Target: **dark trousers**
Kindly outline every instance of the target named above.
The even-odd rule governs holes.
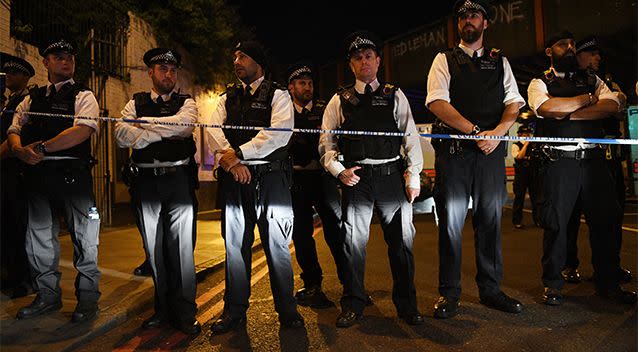
[[[544,286],[559,289],[563,286],[564,282],[561,273],[566,261],[568,225],[576,207],[581,208],[590,230],[590,242],[592,249],[592,264],[597,274],[595,283],[598,289],[604,290],[618,286],[618,275],[620,243],[616,234],[620,225],[619,221],[620,205],[616,196],[614,176],[603,158],[581,160],[560,158],[545,165],[542,171],[542,187],[539,201],[541,205],[539,217],[544,230],[542,263],[543,269],[542,279]]]
[[[31,285],[31,276],[25,246],[26,224],[26,204],[22,186],[19,161],[13,157],[1,161],[0,168],[1,175],[0,180],[0,212],[1,216],[0,227],[0,259],[2,279],[0,285],[3,290],[13,288],[19,285]]]
[[[271,288],[274,298],[275,310],[281,315],[290,315],[296,313],[296,301],[293,295],[294,283],[289,245],[292,239],[293,219],[289,181],[285,171],[275,171],[259,172],[250,166],[252,177],[251,182],[245,185],[234,181],[233,177],[219,169],[220,192],[224,192],[224,207],[222,211],[222,234],[224,238],[226,251],[225,274],[224,313],[234,317],[244,316],[248,308],[251,289],[250,279],[251,275],[252,247],[254,240],[254,229],[257,225],[268,265]]]
[[[452,141],[444,141],[437,147],[435,163],[436,177],[434,196],[439,223],[439,293],[444,297],[460,299],[461,289],[462,232],[467,212],[469,199],[472,198],[472,221],[474,233],[477,274],[475,278],[479,289],[479,296],[484,297],[498,293],[503,275],[501,241],[501,224],[502,210],[506,196],[504,150],[502,145],[489,155],[485,155],[473,145],[466,144],[460,153],[457,148],[454,154],[450,153],[449,145]]]
[[[350,309],[362,314],[367,296],[364,290],[364,281],[366,250],[373,210],[377,211],[388,248],[388,254],[393,281],[392,300],[399,314],[412,314],[417,311],[416,290],[414,283],[414,261],[412,252],[413,240],[416,232],[412,222],[412,207],[405,194],[404,182],[401,170],[389,174],[380,174],[367,166],[355,173],[361,177],[359,182],[353,187],[342,187],[342,225],[344,233],[344,243],[346,270],[344,277],[344,296],[341,301],[343,310]]]
[[[59,160],[57,161],[44,161],[35,166],[29,166],[25,171],[25,188],[27,203],[27,216],[26,251],[40,297],[47,302],[58,301],[61,297],[60,283],[61,274],[58,269],[59,263],[60,249],[58,237],[60,228],[58,218],[60,212],[64,213],[65,219],[73,244],[73,263],[78,272],[75,282],[75,292],[78,302],[96,303],[101,295],[98,288],[100,276],[97,264],[100,220],[89,216],[89,209],[95,206],[92,177],[89,167],[76,165],[78,161]]]
[[[523,161],[516,161],[514,166],[515,170],[515,176],[513,184],[514,199],[512,213],[512,220],[513,224],[522,224],[523,216],[523,210],[526,192],[529,192],[531,204],[535,204],[535,194],[533,191],[533,171],[528,160]]]
[[[567,225],[567,254],[565,267],[575,269],[579,267],[580,262],[578,256],[577,240],[580,227],[580,221],[582,213],[580,202],[577,202]],[[623,170],[621,160],[614,159],[616,160],[608,160],[607,163],[614,178],[615,192],[616,195],[621,208],[618,221],[620,225],[614,234],[620,246],[622,242],[622,224],[624,213],[625,201],[626,195]]]
[[[313,220],[314,210],[318,213],[322,223],[324,238],[333,256],[337,269],[338,280],[343,284],[344,261],[343,248],[343,236],[341,230],[341,206],[340,197],[335,178],[319,169],[310,171],[293,171],[292,202],[294,217],[294,221],[292,237],[295,248],[296,259],[302,271],[300,275],[305,287],[321,286],[322,280],[322,271],[318,259],[315,241],[313,237]]]
[[[155,311],[173,319],[189,322],[194,318],[197,310],[195,301],[196,291],[196,284],[193,251],[192,229],[194,213],[193,196],[187,172],[185,167],[178,167],[176,171],[159,176],[143,175],[137,176],[133,182],[133,201],[138,219],[146,253],[152,268],[152,272],[155,288]]]

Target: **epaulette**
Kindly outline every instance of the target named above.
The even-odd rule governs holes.
[[[322,113],[325,109],[327,105],[327,103],[323,100],[318,99],[313,101],[313,106],[312,110],[318,112]]]
[[[556,76],[552,69],[550,68],[543,72],[541,79],[542,78],[544,81],[549,82],[550,82],[554,80]]]
[[[271,81],[272,86],[277,89],[287,91],[287,88],[283,85],[280,83],[275,81]]]
[[[235,97],[240,89],[242,89],[238,83],[229,83],[227,84],[226,85],[226,91],[219,96],[221,96],[225,94],[227,94],[229,98],[231,98]]]

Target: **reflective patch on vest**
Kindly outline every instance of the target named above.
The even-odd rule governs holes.
[[[252,102],[251,105],[251,109],[259,109],[263,110],[268,109],[268,105],[265,104],[261,102]]]
[[[56,110],[65,112],[69,110],[70,108],[69,104],[64,102],[60,102],[56,103],[52,103],[51,106],[51,110]]]
[[[496,70],[497,67],[496,62],[495,60],[480,60],[480,70]]]
[[[386,97],[380,96],[373,96],[371,101],[371,105],[374,106],[387,106],[389,105],[389,101]]]

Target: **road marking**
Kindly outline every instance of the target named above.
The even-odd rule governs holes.
[[[113,351],[120,352],[133,352],[143,344],[157,336],[163,331],[160,329],[155,329],[144,332],[140,335],[136,336],[123,346],[113,349]],[[219,315],[223,311],[224,301],[222,299],[205,311],[198,314],[197,318],[203,326],[214,317]],[[190,337],[180,331],[176,331],[161,342],[161,345],[152,350],[158,351],[169,349]],[[198,307],[203,305],[214,298],[224,290],[226,282],[222,281],[214,287],[198,297],[196,300]],[[268,272],[268,266],[266,266],[251,276],[251,287],[261,280]],[[265,254],[252,262],[252,270],[266,261]],[[323,229],[320,227],[314,229],[313,236],[314,236]],[[293,254],[295,250],[293,245],[291,244],[289,253]]]
[[[638,233],[638,229],[626,226],[622,226],[622,230]],[[532,211],[527,209],[523,209],[524,212],[532,214]],[[586,224],[586,222],[581,216],[580,222]],[[504,208],[512,209],[511,206],[507,206]],[[626,213],[625,215],[627,215]]]

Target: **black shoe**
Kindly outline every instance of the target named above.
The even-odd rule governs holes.
[[[334,307],[335,305],[322,291],[320,287],[313,287],[311,288],[306,288],[299,290],[295,296],[299,305],[304,306],[308,306],[312,308],[323,309]]]
[[[304,320],[302,316],[297,312],[293,314],[288,316],[280,316],[279,318],[280,324],[282,328],[303,328],[305,324],[304,325]]]
[[[216,321],[212,324],[211,331],[215,334],[223,334],[232,330],[236,330],[246,326],[246,316],[236,317],[232,317],[226,314],[222,314],[222,316]]]
[[[62,309],[62,304],[60,299],[52,302],[45,302],[38,294],[32,303],[20,309],[16,315],[16,319],[24,319],[31,318],[55,311]]]
[[[506,295],[504,292],[500,291],[500,292],[494,295],[485,296],[480,298],[480,303],[488,307],[499,310],[505,312],[517,314],[522,312],[523,306],[521,302]]]
[[[141,265],[134,269],[133,274],[136,276],[141,276],[148,277],[152,276],[152,269],[149,260],[145,260]]]
[[[622,283],[629,283],[632,281],[633,277],[631,271],[621,267],[619,270],[619,281]]]
[[[88,321],[93,319],[98,315],[99,309],[97,302],[78,302],[78,303],[72,315],[72,322],[76,323]]]
[[[577,268],[565,268],[561,273],[562,276],[565,281],[569,283],[579,283],[581,282],[581,278]]]
[[[636,304],[637,300],[637,296],[636,292],[632,291],[626,291],[619,287],[603,291],[597,290],[597,294],[602,297],[610,299],[623,304]]]
[[[151,317],[147,319],[141,324],[144,329],[148,329],[160,327],[162,325],[166,322],[164,315],[159,313],[154,313]]]
[[[524,226],[522,224],[518,223],[516,224],[514,224],[514,228],[517,229],[523,229]]]
[[[177,321],[173,322],[173,326],[177,329],[184,333],[188,335],[198,335],[201,331],[201,325],[199,321],[194,318],[190,321]]]
[[[418,312],[414,312],[416,313],[406,314],[399,314],[399,318],[400,318],[410,325],[420,325],[424,324],[425,320],[423,316]]]
[[[564,298],[559,289],[558,289],[546,287],[544,289],[544,293],[542,297],[542,300],[544,304],[552,306],[557,306],[562,304]]]
[[[349,327],[353,325],[357,322],[362,319],[363,315],[350,310],[346,310],[341,313],[338,317],[336,323],[336,327],[344,328]]]
[[[458,299],[454,299],[441,296],[435,304],[434,307],[434,317],[438,319],[443,319],[450,318],[458,314],[458,309],[460,305],[460,301]]]

